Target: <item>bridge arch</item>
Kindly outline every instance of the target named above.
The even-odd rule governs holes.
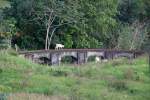
[[[69,55],[71,56],[66,55],[66,56],[61,57],[60,63],[71,64],[77,64],[78,59],[76,57]]]
[[[100,59],[104,59],[104,52],[88,52],[87,55],[87,59],[86,57],[87,61],[91,60],[95,60],[95,57],[99,57]]]
[[[114,58],[125,57],[129,59],[133,58],[134,56],[134,54],[132,53],[118,53],[114,55]]]
[[[31,53],[27,54],[26,53],[25,58],[29,58],[30,59],[34,62],[41,64],[46,64],[51,65],[50,56],[50,54],[48,53],[41,53],[39,54],[35,53],[29,54]]]
[[[51,59],[47,57],[39,57],[38,60],[40,64],[44,64],[51,65]]]
[[[76,63],[77,63],[78,59],[77,57],[77,53],[73,52],[68,52],[60,54],[59,58],[57,59],[59,59],[59,63],[65,62],[69,63],[73,63],[71,64]]]

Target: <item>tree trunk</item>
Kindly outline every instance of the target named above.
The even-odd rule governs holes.
[[[47,30],[45,43],[45,50],[49,49],[48,48],[48,39],[49,35],[50,25],[48,25]]]
[[[51,26],[52,25],[54,21],[56,16],[53,16],[53,19],[52,17],[52,13],[50,14],[47,24],[48,22],[47,26],[48,24],[47,29],[46,37],[45,44],[45,50],[48,50],[49,49],[48,45],[49,47],[48,41],[49,43],[49,33]]]
[[[54,28],[50,37],[48,43],[48,50],[49,50],[51,43],[52,38],[56,29],[57,28]]]

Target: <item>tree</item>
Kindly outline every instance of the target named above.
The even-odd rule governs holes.
[[[149,14],[150,2],[149,0],[120,0],[118,8],[119,12],[118,15],[118,19],[123,22],[132,23],[136,20],[142,21],[147,19],[149,18]]]
[[[46,33],[45,44],[45,48],[46,50],[49,49],[53,35],[57,28],[58,28],[63,25],[69,24],[73,24],[77,22],[80,17],[80,13],[78,11],[79,7],[80,8],[79,4],[77,0],[71,1],[72,2],[65,0],[61,1],[57,0],[44,0],[46,1],[36,2],[40,5],[35,6],[38,8],[34,9],[34,14],[38,15],[37,16],[37,19],[41,21],[41,22],[45,24]],[[49,33],[51,33],[50,37],[49,34]]]
[[[118,11],[117,10],[118,5],[117,1],[119,0],[93,0],[95,1],[89,0],[81,0],[82,10],[82,11],[84,15],[82,22],[81,26],[80,24],[81,29],[81,33],[84,32],[90,36],[91,37],[93,37],[100,42],[103,42],[104,45],[108,45],[106,46],[109,47],[108,44],[110,43],[108,43],[111,39],[111,37],[113,33],[113,32],[117,26],[117,22],[115,18],[116,15]]]
[[[127,26],[133,26],[131,25],[135,20],[139,20],[139,23],[145,23],[149,18],[149,1],[147,0],[90,0],[8,0],[11,1],[11,8],[5,10],[5,14],[7,18],[11,18],[16,20],[17,34],[21,34],[12,39],[22,48],[29,49],[44,49],[42,48],[49,49],[53,44],[60,43],[65,44],[67,48],[86,48],[84,47],[93,48],[104,47],[108,48],[112,48],[116,47],[118,40],[123,41],[117,38],[121,36],[117,32],[121,25],[127,24]],[[125,35],[132,36],[132,34],[126,34],[125,29],[130,30],[126,28],[124,29],[121,28],[121,31],[124,31]],[[77,41],[78,40],[82,43],[78,43]],[[132,33],[131,31],[127,33]],[[83,39],[82,41],[79,39]]]
[[[133,34],[133,33],[138,33],[138,37],[140,34],[141,36],[144,35],[145,36],[146,34],[144,35],[144,33],[147,33],[147,38],[150,38],[150,30],[149,30],[150,25],[148,24],[149,23],[149,19],[150,19],[150,12],[149,9],[150,9],[150,1],[149,0],[120,0],[120,2],[118,7],[118,10],[119,10],[118,17],[117,17],[118,18],[121,25],[120,26],[122,26],[123,24],[127,24],[127,27],[124,26],[124,29],[121,28],[122,31],[120,33],[119,35],[121,35],[122,34],[121,38],[122,37],[122,40],[124,40],[124,43],[123,43],[123,41],[122,41],[122,46],[124,46],[127,49],[128,48],[129,49],[130,48],[130,49],[133,49],[134,48],[134,49],[139,49],[140,46],[141,46],[141,42],[140,41],[142,41],[141,40],[137,42],[134,40],[137,39],[136,35],[137,36],[136,34]],[[121,42],[120,40],[121,40],[120,38],[120,36],[119,36],[119,41],[118,42]],[[128,44],[129,41],[132,41],[132,43],[131,42]],[[136,37],[135,39],[133,39],[133,37]],[[124,43],[128,43],[125,45]],[[135,44],[139,46],[135,46]],[[142,39],[144,39],[144,37],[143,38],[141,37]],[[147,32],[144,32],[144,31],[147,31]],[[143,41],[143,42],[146,42],[146,41]],[[145,44],[145,43],[142,43],[142,44]],[[142,47],[145,46],[143,45]],[[137,25],[136,27],[135,25]],[[136,32],[137,30],[138,32]],[[130,43],[132,44],[130,45]],[[129,46],[127,47],[127,45]],[[135,36],[132,36],[135,35]],[[129,40],[129,41],[126,40]],[[120,44],[120,43],[117,43]],[[139,20],[137,21],[137,20]],[[134,24],[136,24],[134,25]],[[140,27],[142,27],[140,28]],[[131,31],[129,32],[129,31]],[[123,33],[125,33],[123,34]],[[128,38],[130,38],[128,39]],[[139,25],[140,24],[140,25]],[[132,40],[133,39],[133,40]],[[148,41],[148,40],[147,40]],[[134,42],[133,42],[134,41]],[[139,42],[140,42],[140,43]],[[139,44],[138,43],[139,43]],[[124,45],[123,45],[124,44]],[[134,45],[134,46],[133,45]],[[126,46],[126,47],[125,46]],[[130,47],[129,47],[130,46]]]
[[[119,31],[118,46],[118,48],[122,49],[133,50],[137,49],[141,49],[141,47],[148,38],[147,24],[146,23],[142,23],[138,21],[135,21],[134,23],[130,25],[131,24],[129,24],[125,26],[124,25],[121,31]]]

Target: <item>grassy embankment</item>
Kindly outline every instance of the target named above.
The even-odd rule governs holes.
[[[91,63],[80,66],[69,66],[71,65],[53,66],[52,67],[41,65],[35,64],[23,58],[16,56],[11,55],[6,52],[2,51],[0,53],[0,90],[1,98],[3,93],[6,93],[7,95],[2,97],[10,98],[8,100],[25,100],[30,97],[31,98],[27,100],[41,100],[40,98],[47,100],[50,98],[53,100],[150,100],[150,79],[148,69],[147,61],[146,57],[142,57],[132,61],[125,60],[119,60],[111,61],[107,63],[101,63],[97,64]]]

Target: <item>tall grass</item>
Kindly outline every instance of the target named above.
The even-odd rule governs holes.
[[[38,100],[38,98],[43,98],[42,100],[80,100],[150,100],[150,78],[148,74],[148,68],[147,61],[146,57],[143,57],[133,60],[132,63],[125,59],[117,61],[111,61],[107,63],[90,63],[80,66],[65,65],[59,66],[47,66],[35,64],[28,60],[18,56],[13,53],[9,53],[1,50],[0,55],[0,93],[5,94],[9,94],[5,96],[11,100],[16,100],[21,98],[19,97],[26,98],[30,98],[27,100]],[[26,99],[21,99],[24,100]]]

